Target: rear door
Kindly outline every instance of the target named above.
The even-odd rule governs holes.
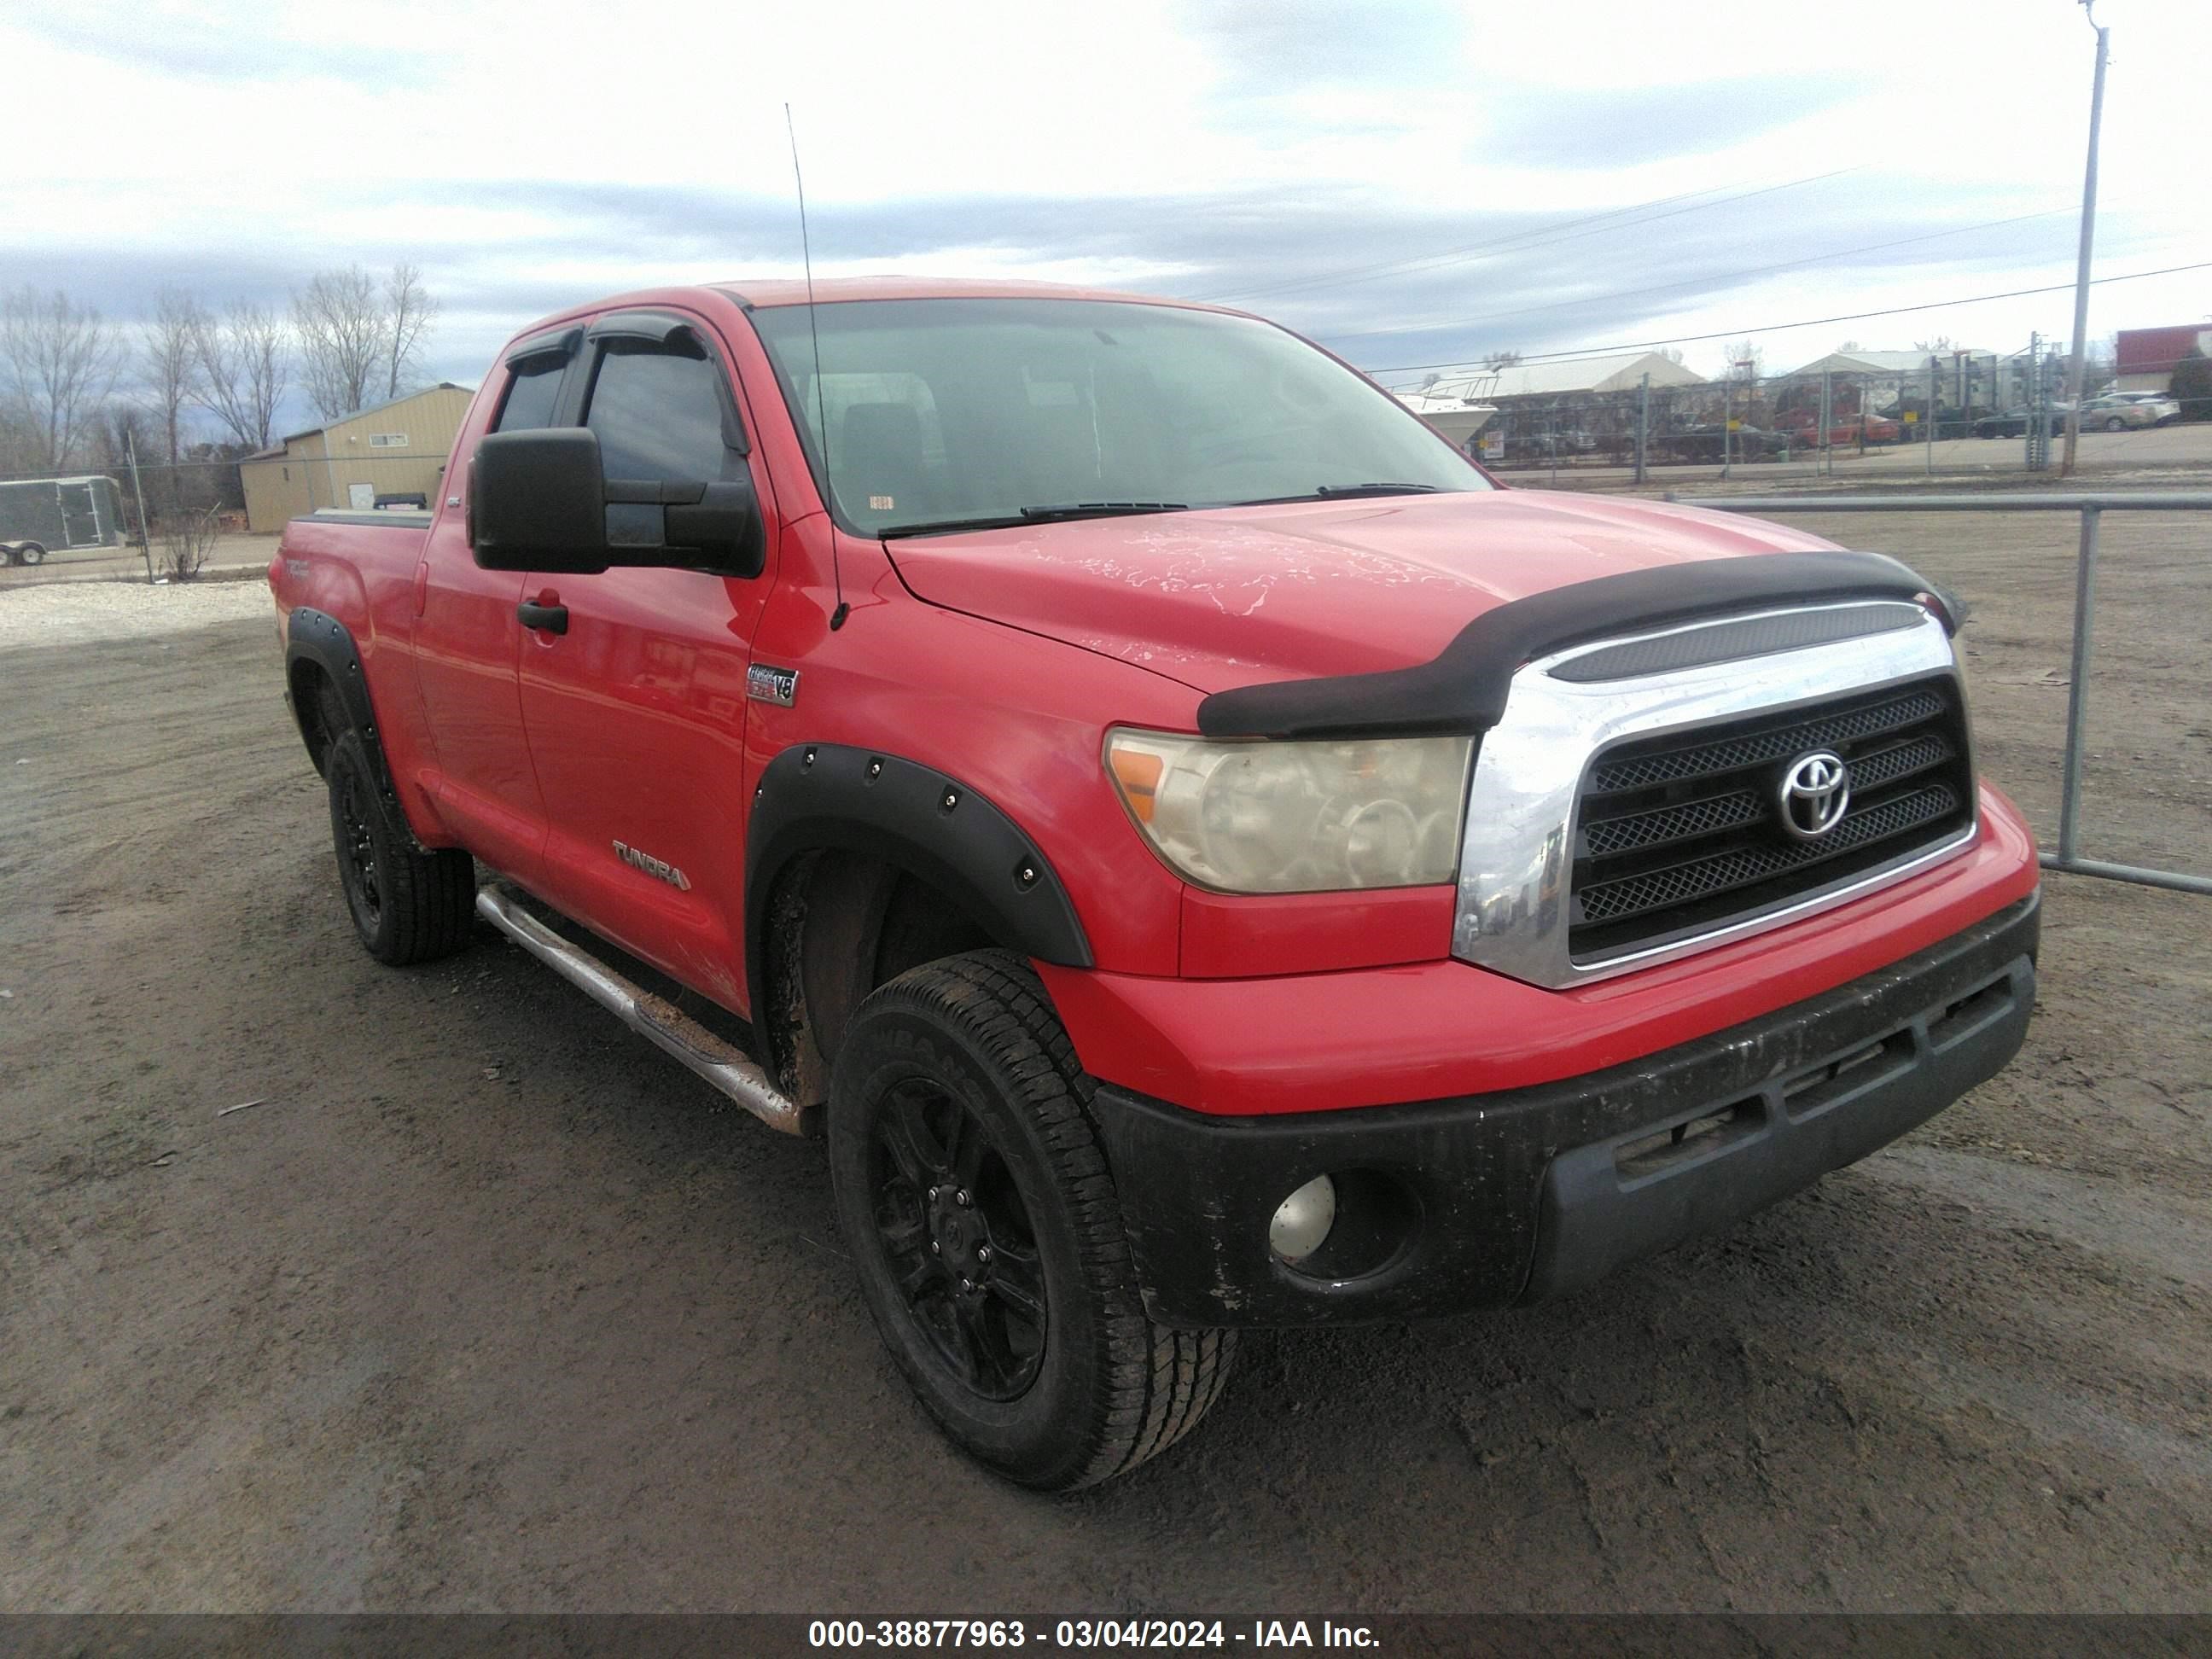
[[[97,546],[104,541],[91,483],[58,484],[58,489],[68,548]]]
[[[577,325],[518,342],[501,363],[504,385],[496,398],[478,404],[454,453],[462,457],[459,476],[442,478],[441,500],[416,574],[414,649],[417,680],[434,750],[434,793],[444,814],[477,857],[526,884],[535,881],[541,865],[547,815],[525,735],[517,672],[522,635],[517,612],[526,580],[522,572],[483,570],[471,556],[466,516],[470,467],[477,443],[485,433],[552,425],[583,333]]]
[[[530,630],[521,647],[522,715],[550,818],[541,890],[562,910],[732,1008],[741,1007],[745,696],[750,642],[775,573],[776,523],[767,471],[752,452],[725,348],[708,322],[681,311],[657,309],[609,314],[591,325],[577,364],[584,395],[566,399],[574,419],[597,433],[607,479],[693,483],[751,476],[769,528],[767,567],[759,577],[741,580],[702,569],[615,568],[594,576],[531,574],[526,588],[538,605],[565,609],[566,631]],[[657,507],[609,507],[609,540],[658,543]]]

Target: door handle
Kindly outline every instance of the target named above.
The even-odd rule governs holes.
[[[525,600],[517,606],[518,617],[526,628],[564,635],[568,629],[568,611],[565,605]]]

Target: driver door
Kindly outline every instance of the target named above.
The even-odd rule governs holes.
[[[743,830],[747,786],[743,742],[750,645],[774,575],[773,531],[762,575],[738,579],[698,569],[618,568],[594,575],[531,574],[522,584],[526,613],[519,672],[524,725],[549,823],[538,888],[556,908],[730,1008],[742,1007]],[[659,311],[621,313],[592,325],[584,342],[585,392],[574,418],[597,434],[607,478],[697,483],[750,475],[769,524],[774,524],[767,473],[750,453],[726,358],[708,325],[694,318]],[[610,505],[609,540],[659,540],[653,527],[629,521],[658,508]]]

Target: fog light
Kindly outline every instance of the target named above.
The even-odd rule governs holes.
[[[1331,1177],[1323,1174],[1297,1188],[1279,1206],[1268,1229],[1269,1244],[1278,1258],[1293,1265],[1317,1250],[1331,1231],[1336,1216],[1336,1188]]]

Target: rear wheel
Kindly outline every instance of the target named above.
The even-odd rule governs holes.
[[[418,851],[397,820],[397,811],[384,799],[360,734],[349,728],[334,738],[325,758],[331,820],[341,884],[356,932],[372,957],[392,966],[419,963],[453,953],[467,945],[472,928],[476,886],[473,861],[466,852],[455,850]]]
[[[1091,1087],[1028,963],[1010,953],[984,951],[913,969],[874,992],[853,1016],[836,1058],[826,1129],[836,1206],[872,1312],[902,1373],[948,1436],[980,1462],[1019,1484],[1054,1492],[1097,1484],[1163,1450],[1198,1424],[1224,1384],[1233,1354],[1233,1332],[1173,1330],[1154,1324],[1144,1311],[1114,1184],[1085,1107]]]
[[[16,551],[16,562],[22,566],[30,567],[42,564],[46,550],[43,545],[34,542],[29,542],[21,545]]]
[[[2110,432],[2118,432],[2124,429],[2126,423],[2123,418],[2116,415],[2108,418],[2105,423],[2106,429]]]

